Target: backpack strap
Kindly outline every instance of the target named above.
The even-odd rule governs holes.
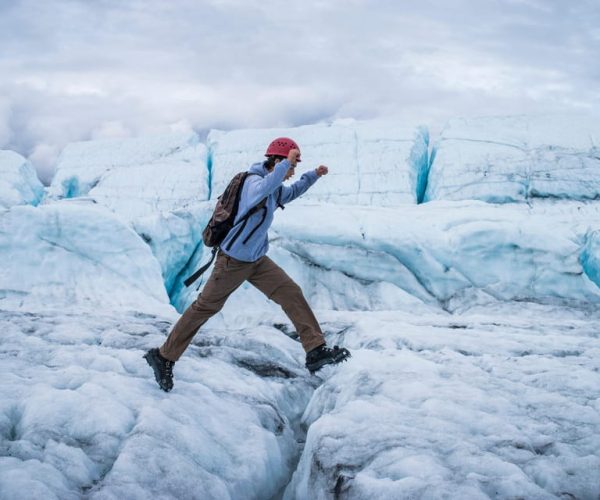
[[[248,241],[254,234],[258,229],[264,222],[266,218],[268,211],[266,206],[264,206],[263,209],[263,215],[260,221],[243,241],[243,244],[247,244]]]
[[[281,185],[279,189],[279,191],[277,199],[277,206],[283,210],[285,209],[285,206],[281,203],[281,199],[282,195],[283,185]]]
[[[236,241],[243,231],[250,217],[259,211],[259,210],[264,209],[264,214],[260,224],[250,233],[253,234],[256,230],[262,223],[266,217],[267,210],[266,206],[266,202],[267,198],[264,198],[259,204],[254,207],[247,212],[240,220],[237,224],[243,221],[243,223],[237,231],[231,240],[227,245],[225,249],[229,250],[234,242]],[[245,244],[249,238],[246,238],[243,243]]]
[[[215,245],[212,250],[212,255],[210,261],[195,272],[184,281],[185,286],[188,287],[202,275],[210,266],[215,258],[218,249]]]
[[[267,206],[263,206],[264,212],[261,220],[253,229],[247,237],[243,240],[243,244],[246,244],[258,229],[264,222],[266,218],[267,214]],[[277,208],[286,209],[281,203],[282,189],[282,185],[279,189],[279,193],[276,201],[277,205],[276,209]]]
[[[263,199],[254,207],[249,210],[236,224],[243,222],[242,226],[237,231],[235,235],[227,245],[225,249],[229,251],[233,244],[243,232],[244,229],[249,218],[261,209],[264,209],[263,217],[257,226],[253,228],[249,235],[243,240],[243,244],[246,244],[260,226],[262,225],[266,218],[267,212],[266,203],[269,195]],[[282,192],[283,186],[280,185],[276,202],[278,207],[282,209],[285,208],[281,202]],[[261,175],[254,172],[247,175]]]

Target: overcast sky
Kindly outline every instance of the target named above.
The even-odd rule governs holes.
[[[212,128],[293,126],[342,118],[392,117],[412,123],[416,121],[439,128],[448,117],[497,114],[596,111],[600,106],[600,0],[301,0],[0,0],[0,149],[13,149],[30,158],[47,179],[59,151],[69,142],[93,138],[120,137],[173,130],[195,129],[201,134]]]

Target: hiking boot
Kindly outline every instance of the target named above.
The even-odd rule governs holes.
[[[163,357],[160,353],[158,348],[151,349],[143,356],[154,371],[155,378],[158,384],[163,391],[168,392],[173,388],[173,367],[175,363]]]
[[[324,344],[306,353],[306,367],[312,374],[327,364],[337,364],[351,357],[351,354],[348,349],[335,346],[333,348],[329,348]]]

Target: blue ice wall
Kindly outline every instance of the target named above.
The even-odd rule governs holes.
[[[417,172],[416,179],[416,199],[418,204],[423,202],[423,200],[427,186],[430,167],[433,158],[430,159],[429,154],[429,143],[430,137],[428,129],[425,127],[420,127],[419,129],[423,137],[424,141],[423,147],[418,148],[415,144],[414,153],[415,155],[413,159],[411,154],[411,162],[415,167]]]
[[[585,239],[586,240],[580,256],[580,261],[584,272],[590,280],[600,287],[600,231],[595,231],[588,234]]]

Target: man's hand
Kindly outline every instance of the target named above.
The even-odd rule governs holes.
[[[327,175],[328,171],[328,167],[323,165],[322,165],[315,169],[315,171],[319,178],[320,177],[324,175]]]
[[[300,151],[297,149],[291,149],[289,152],[287,157],[288,161],[292,167],[295,167],[299,157],[300,157]]]

